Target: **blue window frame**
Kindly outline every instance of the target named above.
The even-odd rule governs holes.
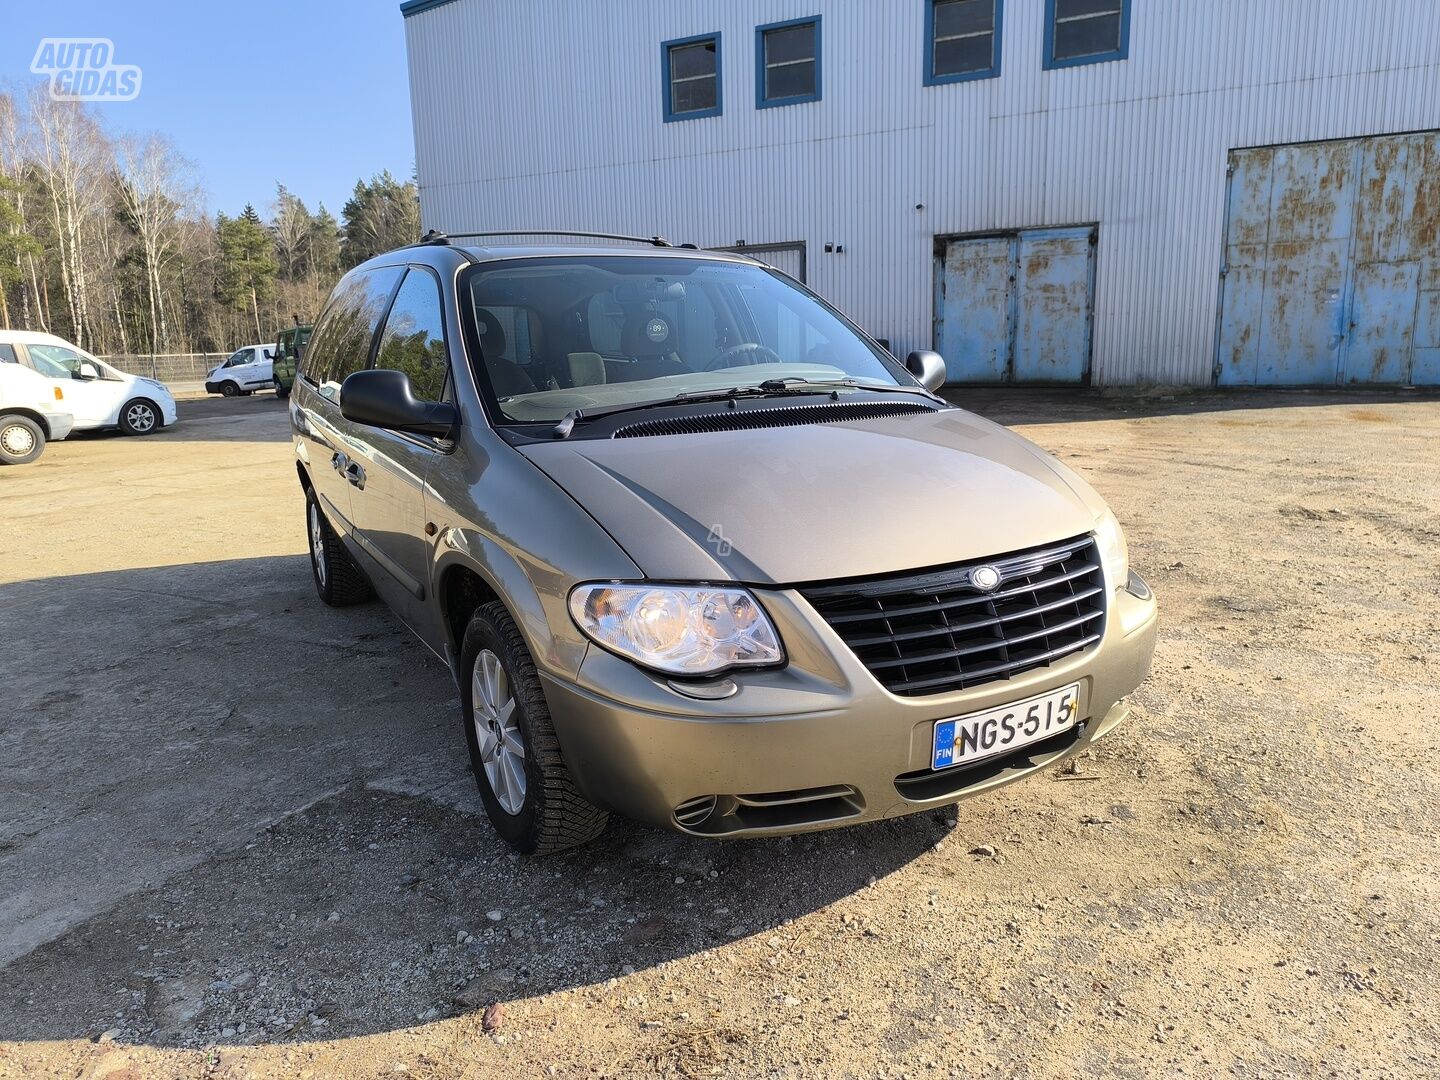
[[[1044,69],[1053,69],[1127,59],[1128,55],[1131,0],[1046,0]]]
[[[756,86],[757,108],[772,108],[820,101],[822,96],[822,53],[821,18],[819,15],[760,26],[756,30]]]
[[[714,33],[662,42],[662,87],[665,123],[721,116],[723,109],[723,87],[721,57],[721,34]]]
[[[1000,73],[1003,0],[924,0],[926,11],[926,37],[925,85],[930,86],[997,77]]]

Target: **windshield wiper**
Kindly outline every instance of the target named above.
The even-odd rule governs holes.
[[[577,423],[584,420],[593,420],[622,413],[679,405],[724,401],[734,401],[742,398],[795,396],[828,393],[838,400],[840,390],[856,389],[882,392],[921,393],[931,396],[922,387],[884,386],[862,383],[855,379],[813,380],[793,376],[766,380],[758,384],[733,387],[721,390],[684,392],[667,398],[594,410],[576,409],[567,414],[552,430],[553,437],[560,440],[569,437]]]

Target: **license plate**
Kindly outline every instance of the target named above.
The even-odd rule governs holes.
[[[932,769],[942,769],[1004,753],[1073,728],[1078,718],[1079,683],[1041,695],[994,709],[936,722],[933,737]]]

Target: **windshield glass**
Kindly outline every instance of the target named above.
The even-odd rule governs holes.
[[[514,422],[554,422],[575,410],[607,408],[669,399],[676,395],[748,387],[774,379],[853,380],[875,386],[911,385],[895,362],[865,340],[829,306],[780,275],[746,264],[673,257],[578,256],[514,261],[476,268],[467,282],[468,307],[485,371],[504,418]]]

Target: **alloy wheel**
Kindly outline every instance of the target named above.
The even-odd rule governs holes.
[[[131,404],[126,411],[126,418],[132,430],[138,433],[148,432],[154,428],[156,421],[155,410],[146,403],[137,402]]]
[[[323,526],[317,506],[312,502],[309,508],[309,527],[310,549],[313,567],[318,581],[323,591],[327,583],[327,575],[325,559],[325,543]]]
[[[517,816],[524,805],[526,793],[525,751],[517,720],[516,704],[507,675],[498,656],[485,648],[477,655],[472,674],[472,702],[475,732],[481,759],[491,790],[506,813]]]

